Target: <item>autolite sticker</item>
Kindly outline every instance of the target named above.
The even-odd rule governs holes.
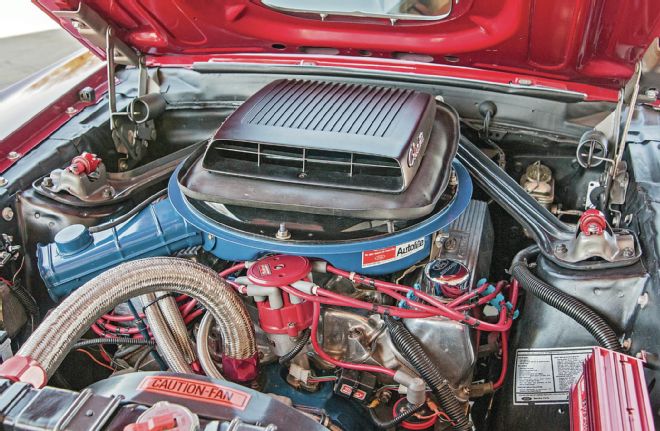
[[[362,252],[362,267],[364,268],[381,265],[402,259],[423,249],[425,245],[425,238],[421,238],[416,240],[397,245],[375,250],[371,250]]]
[[[154,376],[148,376],[143,379],[138,388],[139,390],[184,398],[221,405],[242,410],[246,408],[251,396],[244,392],[224,386],[212,383],[195,380],[176,377]]]

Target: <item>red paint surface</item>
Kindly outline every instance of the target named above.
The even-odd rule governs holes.
[[[400,21],[393,25],[388,20],[332,16],[323,21],[314,15],[300,16],[288,15],[269,9],[256,0],[220,0],[213,2],[192,2],[181,0],[145,0],[140,2],[109,0],[90,0],[85,3],[106,18],[116,30],[118,37],[147,56],[147,63],[154,66],[190,67],[193,62],[234,62],[273,65],[309,65],[371,71],[379,71],[463,80],[479,80],[502,85],[544,87],[579,93],[587,100],[616,101],[618,88],[631,77],[635,65],[654,38],[660,36],[660,3],[656,0],[513,0],[463,0],[456,4],[449,18],[439,21]],[[77,98],[77,91],[84,86],[96,87],[97,97],[105,93],[104,70],[86,78],[36,115],[24,117],[27,123],[0,141],[0,172],[4,172],[16,161],[6,157],[11,150],[24,155],[56,130],[84,106]],[[55,17],[51,11],[77,9],[79,0],[32,0],[35,4],[100,57],[104,57],[104,50],[83,40],[69,22]],[[321,55],[309,48],[332,48],[337,56]],[[418,61],[406,61],[401,54],[418,54]]]
[[[571,390],[570,401],[571,431],[651,431],[655,429],[653,417],[654,413],[650,403],[643,367],[643,360],[630,356],[594,346],[593,353],[586,359],[583,373]]]
[[[95,62],[83,62],[86,66],[77,68],[78,58],[39,74],[18,88],[11,87],[2,92],[1,107],[3,111],[21,115],[14,115],[22,123],[3,124],[3,129],[14,130],[0,139],[0,173],[5,171],[26,154],[63,125],[73,116],[89,105],[98,103],[107,90],[107,81],[105,67],[89,53],[85,53]],[[79,98],[79,91],[86,87],[94,88],[96,100],[90,102],[82,102]],[[19,153],[19,159],[7,157],[11,151]],[[71,84],[63,87],[61,83],[64,75]],[[29,101],[30,112],[26,112],[25,100]]]
[[[156,393],[189,399],[196,401],[220,405],[240,410],[244,410],[247,406],[251,397],[248,393],[218,384],[199,380],[172,376],[147,376],[141,382],[137,389],[143,391]]]
[[[179,56],[209,59],[217,55],[243,53],[274,53],[299,54],[311,48],[334,48],[340,55],[358,57],[367,55],[377,58],[398,58],[402,52],[427,56],[432,63],[521,74],[569,82],[585,83],[616,89],[632,75],[635,64],[654,38],[660,35],[660,3],[656,0],[637,0],[626,2],[618,0],[464,0],[457,3],[448,19],[437,21],[400,20],[394,24],[385,19],[330,16],[323,21],[316,15],[296,16],[275,11],[254,0],[223,0],[211,2],[195,2],[180,0],[146,0],[140,1],[90,0],[85,3],[105,17],[117,30],[118,36],[128,44],[149,55],[150,62],[164,64]],[[76,9],[79,0],[32,0],[46,11]],[[62,22],[64,27],[76,37],[78,32],[67,22]]]

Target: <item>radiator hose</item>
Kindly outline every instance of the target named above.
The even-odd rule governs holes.
[[[623,354],[623,349],[615,332],[607,322],[591,308],[574,297],[546,283],[534,275],[528,267],[527,261],[538,254],[540,250],[536,244],[519,252],[514,258],[510,271],[512,276],[520,283],[521,287],[549,305],[567,315],[586,329],[596,340],[600,346]]]
[[[254,379],[257,373],[258,359],[253,325],[245,306],[230,285],[209,268],[189,260],[169,257],[156,257],[136,260],[121,264],[97,276],[75,291],[51,312],[20,349],[17,356],[31,359],[36,362],[48,377],[52,376],[72,346],[89,328],[99,316],[111,310],[119,304],[137,296],[163,291],[175,291],[195,298],[211,312],[220,330],[223,346],[223,364],[225,376],[236,381],[246,381]]]
[[[419,342],[410,332],[401,321],[386,315],[385,319],[386,325],[393,343],[403,356],[414,368],[421,376],[431,389],[442,409],[450,419],[453,427],[453,429],[462,431],[471,430],[472,426],[468,419],[464,408],[454,394],[447,381],[431,359],[424,350]]]

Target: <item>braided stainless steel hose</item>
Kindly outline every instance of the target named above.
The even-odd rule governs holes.
[[[189,260],[167,257],[158,257],[137,260],[118,265],[93,279],[75,291],[53,310],[21,348],[16,355],[28,358],[38,363],[48,376],[52,375],[63,360],[70,348],[100,315],[109,311],[119,304],[137,296],[162,291],[175,291],[195,298],[211,312],[220,330],[223,344],[223,367],[225,376],[230,379],[240,381],[250,380],[256,377],[258,360],[253,324],[243,303],[228,283],[207,267]]]
[[[220,379],[224,379],[223,375],[219,371],[212,359],[208,344],[209,337],[211,328],[214,323],[213,315],[207,312],[202,319],[199,326],[196,341],[198,354],[200,365],[207,376],[208,376]]]
[[[141,296],[145,315],[158,349],[171,371],[182,373],[192,373],[192,369],[190,365],[193,361],[188,361],[184,353],[184,349],[188,341],[184,339],[183,343],[178,339],[170,328],[162,310],[156,303],[167,300],[174,300],[170,296],[158,299],[164,292],[158,292],[158,294],[150,293]]]
[[[185,323],[180,311],[174,298],[169,296],[158,302],[156,302],[162,313],[165,323],[174,337],[182,353],[188,364],[194,363],[197,359],[196,353],[194,349]]]

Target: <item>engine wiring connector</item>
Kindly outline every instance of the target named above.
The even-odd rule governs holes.
[[[411,301],[419,301],[419,299],[413,290],[410,291],[406,293],[406,298]],[[402,300],[401,299],[398,303],[398,307],[401,308],[410,309],[410,307],[406,301]],[[415,283],[413,286],[414,291],[415,290],[419,290],[421,289],[421,285],[419,283]]]
[[[505,296],[500,292],[488,301],[488,304],[498,310],[498,312],[501,311],[501,304],[504,303],[508,311],[512,316],[515,321],[519,315],[519,309],[513,309],[513,305],[510,301],[506,300]],[[489,283],[487,287],[481,292],[481,296],[484,297],[491,295],[496,292],[496,287]],[[486,279],[482,277],[477,283],[477,288],[481,288],[484,284],[488,283]]]

